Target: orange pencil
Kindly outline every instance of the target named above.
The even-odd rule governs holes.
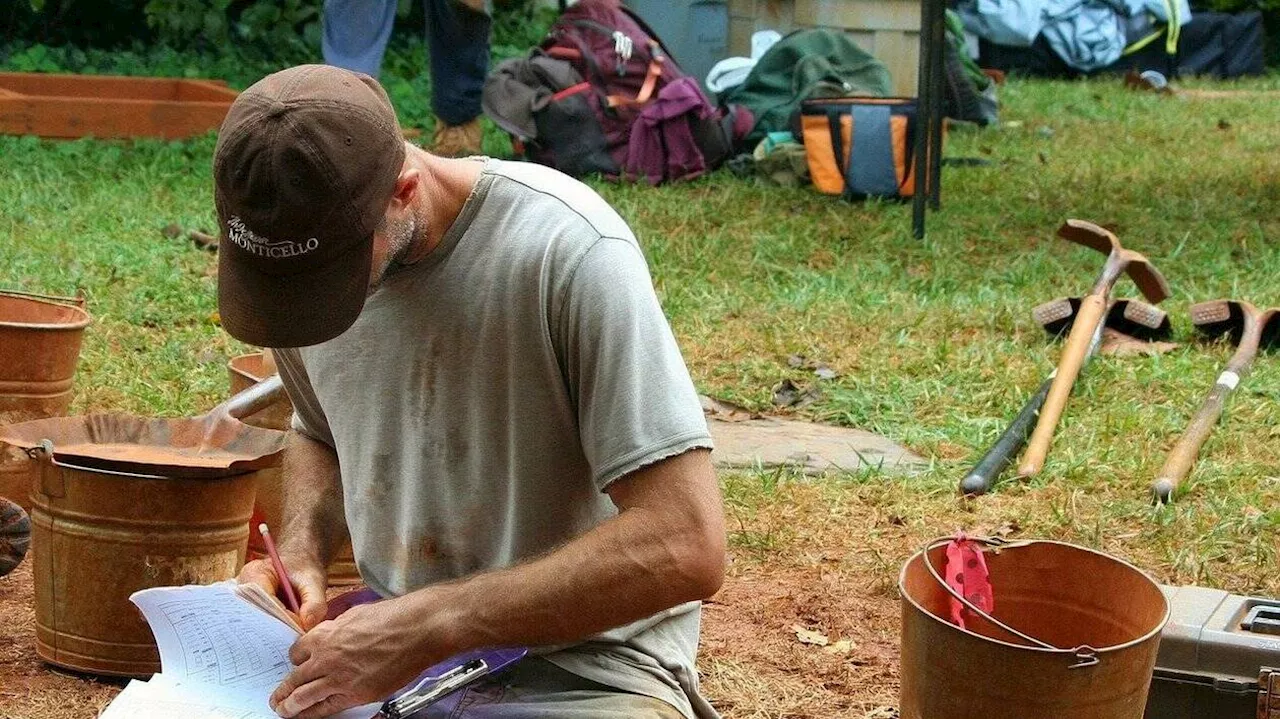
[[[268,552],[271,561],[277,575],[283,587],[284,594],[290,610],[296,614],[300,613],[300,606],[293,587],[278,553],[276,546],[266,523],[260,523],[258,528]]]

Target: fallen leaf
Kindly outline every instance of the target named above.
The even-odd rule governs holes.
[[[1105,328],[1102,343],[1099,349],[1100,355],[1123,357],[1141,355],[1154,356],[1164,354],[1179,347],[1177,343],[1157,341],[1143,341],[1109,328]]]
[[[778,406],[784,407],[791,406],[798,403],[800,396],[800,389],[789,379],[785,379],[773,390],[773,403]]]
[[[739,422],[753,419],[759,416],[743,407],[723,400],[704,395],[698,395],[704,413],[718,420],[729,422]]]
[[[992,533],[997,537],[1006,538],[1016,534],[1021,531],[1020,524],[1015,520],[1011,520],[1005,522]]]
[[[826,380],[831,380],[838,377],[838,373],[833,370],[826,364],[820,364],[814,369],[814,373],[819,379]]]
[[[196,359],[197,362],[203,364],[214,362],[216,361],[221,363],[223,357],[218,353],[208,347],[197,354]]]
[[[841,639],[827,646],[823,647],[822,651],[832,654],[842,656],[847,655],[857,647],[852,640],[846,639]]]
[[[1225,119],[1220,119],[1217,124],[1217,129],[1224,131],[1231,129],[1232,126],[1230,122]]]
[[[824,647],[828,646],[830,642],[829,638],[820,632],[814,630],[810,630],[800,625],[792,625],[791,629],[793,630],[799,642],[803,644]]]
[[[803,408],[821,398],[821,393],[816,387],[806,388],[798,386],[789,379],[785,379],[773,390],[773,403],[779,407],[786,407]]]
[[[198,248],[214,252],[217,251],[219,242],[218,237],[212,235],[204,232],[194,230],[189,233],[189,237]]]
[[[788,366],[794,369],[805,368],[810,366],[809,362],[805,356],[801,355],[791,355],[788,359]]]

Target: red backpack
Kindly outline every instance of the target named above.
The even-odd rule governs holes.
[[[665,167],[658,181],[683,179],[695,173],[685,171],[679,161],[652,157],[654,152],[677,158],[698,152],[707,171],[716,168],[732,155],[734,140],[744,134],[750,123],[735,113],[721,112],[707,98],[695,80],[684,73],[654,33],[641,18],[615,0],[582,0],[565,10],[551,28],[545,41],[526,59],[511,60],[498,67],[486,85],[485,110],[499,125],[516,135],[517,149],[532,159],[576,175],[598,172],[610,177],[645,176],[654,181],[654,172],[640,173],[638,165]],[[684,99],[677,116],[668,121],[687,122],[689,133],[649,133],[644,142],[632,143],[632,135],[646,109],[652,117],[655,103],[678,93]],[[537,127],[535,133],[518,129],[530,127],[530,118]],[[564,80],[565,76],[581,80],[569,86]],[[556,72],[556,64],[568,67]],[[637,152],[647,154],[638,161]]]

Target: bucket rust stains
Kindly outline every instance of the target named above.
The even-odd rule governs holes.
[[[235,575],[238,568],[238,557],[235,551],[204,555],[182,556],[146,555],[143,560],[144,573],[147,579],[154,582],[154,586],[174,586],[192,584],[200,585],[213,583]]]

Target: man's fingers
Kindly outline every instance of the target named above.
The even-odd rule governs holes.
[[[273,702],[272,706],[278,715],[287,719],[292,719],[324,702],[329,699],[332,692],[327,681],[322,679],[306,683],[295,689],[281,701]],[[327,716],[327,714],[310,714],[307,716]]]
[[[320,678],[320,672],[316,667],[314,662],[309,662],[297,667],[285,677],[269,698],[269,705],[279,713],[281,704],[299,688]]]
[[[289,658],[292,664],[296,667],[302,666],[311,656],[310,640],[305,635],[294,642],[289,651]]]
[[[299,613],[303,629],[309,631],[325,619],[327,614],[326,590],[323,578],[313,578],[310,572],[294,580],[295,586],[298,590],[301,605]]]
[[[237,581],[242,584],[258,584],[271,595],[274,595],[279,585],[276,573],[270,563],[264,560],[254,560],[245,564],[237,577]]]
[[[338,713],[344,710],[358,705],[360,703],[352,698],[334,694],[326,698],[300,713],[293,719],[322,719]]]

